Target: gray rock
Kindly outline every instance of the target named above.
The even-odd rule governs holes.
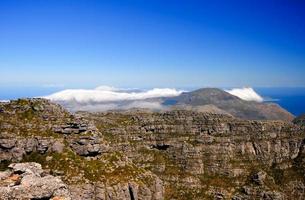
[[[38,142],[37,151],[42,154],[46,153],[49,148],[50,142],[49,140],[42,139],[38,140]]]
[[[41,175],[43,171],[41,165],[37,163],[31,162],[27,163],[14,163],[9,165],[9,169],[10,167],[13,173],[14,173],[26,175],[34,175],[39,176]]]
[[[26,142],[24,149],[26,153],[30,153],[34,151],[36,151],[36,147],[38,146],[38,142],[36,138],[29,138]]]
[[[0,199],[4,200],[19,199],[50,199],[52,198],[57,199],[62,198],[60,199],[71,200],[71,195],[66,184],[64,184],[60,178],[49,175],[44,175],[40,164],[36,163],[15,163],[10,165],[11,172],[6,174],[8,177],[2,177],[0,181]],[[10,182],[13,184],[6,185],[4,184]]]
[[[103,151],[106,147],[100,140],[95,137],[90,137],[84,136],[77,139],[75,139],[71,142],[70,146],[74,152],[75,152],[79,155],[84,156],[96,156],[102,153]]]
[[[62,153],[64,149],[65,145],[61,142],[59,141],[55,141],[52,145],[51,150],[52,148],[52,152]]]
[[[0,148],[5,149],[13,149],[11,148],[15,147],[16,141],[16,139],[0,139]]]
[[[266,172],[262,171],[260,171],[256,173],[252,176],[252,179],[256,184],[263,185],[267,175]]]
[[[63,125],[53,127],[53,131],[57,133],[70,135],[71,134],[78,134],[89,131],[96,131],[87,123],[85,123],[79,120],[80,121],[69,122]]]

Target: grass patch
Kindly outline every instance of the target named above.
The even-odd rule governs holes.
[[[90,160],[84,157],[79,156],[70,150],[66,150],[65,152],[61,153],[54,153],[40,154],[36,152],[29,154],[24,156],[22,162],[35,162],[39,163],[46,169],[50,169],[51,173],[55,174],[59,172],[63,173],[63,178],[66,182],[71,183],[78,183],[87,180],[94,182],[100,181],[116,183],[121,182],[127,182],[134,179],[135,180],[144,170],[138,168],[134,165],[130,163],[126,164],[119,164],[122,159],[122,155],[116,152],[102,156],[100,159],[94,160]]]

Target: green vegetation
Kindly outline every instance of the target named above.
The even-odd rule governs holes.
[[[119,153],[115,153],[107,154],[96,160],[91,160],[87,158],[79,156],[70,150],[67,150],[63,153],[54,153],[40,154],[36,152],[27,155],[23,158],[22,162],[36,162],[42,164],[43,168],[51,170],[51,173],[63,173],[63,177],[65,181],[69,183],[85,181],[85,179],[91,181],[111,181],[112,183],[123,182],[127,182],[131,180],[136,180],[139,175],[145,171],[138,168],[134,165],[130,163],[125,165],[119,164],[123,156]]]
[[[0,171],[6,171],[4,170],[8,169],[8,167],[11,162],[4,160],[6,161],[1,161],[0,164]]]

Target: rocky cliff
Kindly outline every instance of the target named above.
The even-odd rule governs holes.
[[[125,156],[123,152],[112,150],[109,145],[109,142],[103,138],[103,134],[97,129],[93,123],[85,119],[79,115],[72,115],[59,106],[42,99],[24,99],[0,104],[0,152],[1,170],[6,170],[1,174],[0,181],[0,199],[71,199],[75,200],[90,199],[150,199],[152,200],[163,199],[163,181],[150,171],[140,168]],[[9,163],[26,163],[33,162],[41,164],[25,164],[24,171],[32,170],[26,168],[35,165],[38,170],[41,171],[40,166],[50,175],[50,183],[54,180],[62,180],[68,192],[63,196],[57,193],[55,188],[46,181],[43,174],[34,172],[38,186],[23,184],[23,180],[27,178],[23,172],[15,172],[14,166]],[[13,184],[6,185],[9,180]],[[18,190],[18,194],[12,191]]]
[[[42,99],[27,99],[0,104],[0,155],[1,165],[0,184],[0,198],[5,199],[153,199],[295,199],[305,199],[305,179],[304,175],[305,159],[305,130],[303,126],[281,121],[253,121],[237,119],[228,115],[201,113],[190,111],[173,111],[156,113],[139,111],[133,112],[79,113],[72,115],[59,106]],[[35,181],[28,185],[29,177]],[[43,181],[48,177],[49,182]]]

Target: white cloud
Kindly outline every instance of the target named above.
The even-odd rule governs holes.
[[[87,104],[71,104],[65,105],[67,109],[69,109],[71,111],[84,111],[97,112],[101,112],[111,110],[128,110],[134,108],[142,108],[152,110],[160,110],[164,109],[163,105],[160,104],[162,103],[155,101],[156,102],[151,102],[143,100],[141,101],[131,101],[125,102],[122,104],[118,102],[111,103],[107,103]]]
[[[112,86],[102,85],[103,86],[99,86],[94,89],[95,90],[108,91],[112,91],[123,92],[121,91],[130,92],[137,91],[141,91],[140,89],[136,88],[117,88]]]
[[[55,101],[73,102],[82,103],[95,103],[108,102],[121,101],[142,100],[151,98],[166,97],[172,97],[180,95],[183,91],[178,90],[169,88],[155,88],[150,90],[144,91],[132,91],[132,92],[107,86],[101,86],[94,89],[69,89],[54,93],[50,95],[43,97]]]
[[[163,109],[163,107],[160,102],[156,102],[140,101],[134,101],[130,103],[123,107],[123,109],[140,108],[145,108],[155,110],[159,110]]]
[[[120,89],[111,86],[107,86],[103,85],[101,86],[99,86],[95,88],[95,90],[106,91],[117,91]]]
[[[245,87],[243,88],[234,88],[230,90],[224,90],[227,92],[242,99],[246,101],[251,101],[262,102],[264,101],[263,97],[262,97],[253,90],[253,88]]]
[[[64,105],[67,109],[73,112],[76,111],[82,111],[99,112],[111,110],[115,110],[119,109],[119,105],[114,103],[108,103],[90,104],[69,104],[69,103],[66,105]]]
[[[125,110],[133,108],[145,108],[153,110],[161,110],[166,108],[162,104],[162,102],[157,99],[152,98],[167,97],[174,97],[179,95],[184,91],[171,88],[156,88],[148,90],[141,90],[134,88],[118,88],[107,86],[100,86],[94,89],[69,89],[60,91],[44,97],[51,100],[59,103],[63,105],[71,111],[77,111],[81,110],[88,111],[95,111],[120,110]],[[247,101],[251,101],[262,102],[264,99],[251,88],[235,88],[230,90],[225,91],[229,93],[242,99]]]

